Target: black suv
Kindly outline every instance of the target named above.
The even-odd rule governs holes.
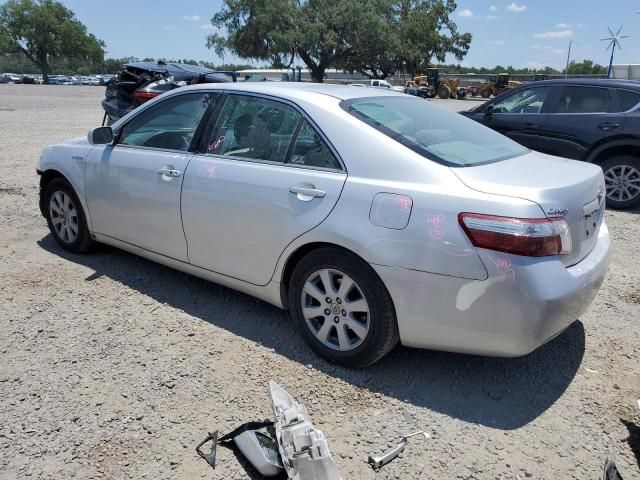
[[[461,113],[491,128],[536,151],[567,158],[600,164],[604,171],[606,185],[607,203],[610,207],[622,209],[640,206],[640,82],[634,81],[586,79],[535,81],[506,91],[494,99],[466,112]]]

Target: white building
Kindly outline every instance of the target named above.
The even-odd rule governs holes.
[[[640,64],[629,64],[625,65],[612,65],[612,69],[611,78],[617,79],[636,80],[640,80]]]

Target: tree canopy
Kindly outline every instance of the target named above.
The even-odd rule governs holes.
[[[208,37],[207,45],[222,57],[227,50],[242,58],[266,61],[277,67],[291,66],[296,54],[305,63],[315,81],[322,81],[326,69],[332,67],[361,72],[372,78],[383,78],[401,69],[414,73],[427,67],[433,59],[443,62],[447,53],[462,61],[470,46],[471,35],[458,33],[456,24],[450,18],[457,6],[454,0],[273,0],[266,2],[251,0],[224,0],[222,8],[211,19],[212,25],[224,33],[216,33]]]
[[[75,16],[73,12],[60,3],[53,0],[8,0],[0,8],[0,54],[21,53],[39,68],[43,76],[44,83],[48,83],[51,62],[57,59],[75,59],[98,64],[103,61],[105,44],[87,31],[86,27]]]
[[[595,63],[591,60],[586,59],[579,63],[574,61],[570,62],[568,66],[568,74],[598,74],[603,75],[607,73],[607,67]]]

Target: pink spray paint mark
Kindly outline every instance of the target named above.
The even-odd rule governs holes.
[[[397,200],[400,205],[401,210],[405,213],[409,213],[411,211],[412,205],[412,200],[410,197],[403,195],[397,195]]]
[[[208,146],[208,151],[212,151],[215,150],[224,142],[225,138],[224,136],[221,136],[213,143]]]
[[[444,222],[445,218],[445,216],[440,214],[429,214],[431,215],[427,215],[427,221],[429,224],[433,224],[438,225]]]
[[[515,271],[511,268],[512,264],[510,259],[502,257],[494,261],[496,266],[498,277],[498,281],[503,283],[505,282],[511,284],[515,279]]]
[[[444,230],[440,225],[432,224],[429,228],[429,234],[432,239],[436,240],[441,239],[444,235]]]
[[[428,214],[427,217],[427,223],[430,224],[428,231],[430,237],[435,240],[439,240],[444,236],[445,232],[444,228],[440,225],[445,221],[445,216],[441,214]]]

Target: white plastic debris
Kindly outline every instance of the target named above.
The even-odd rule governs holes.
[[[308,416],[306,409],[287,393],[281,386],[274,382],[269,382],[269,388],[275,420],[276,438],[283,465],[290,480],[343,480],[330,454],[327,443],[322,432],[314,427]]]

